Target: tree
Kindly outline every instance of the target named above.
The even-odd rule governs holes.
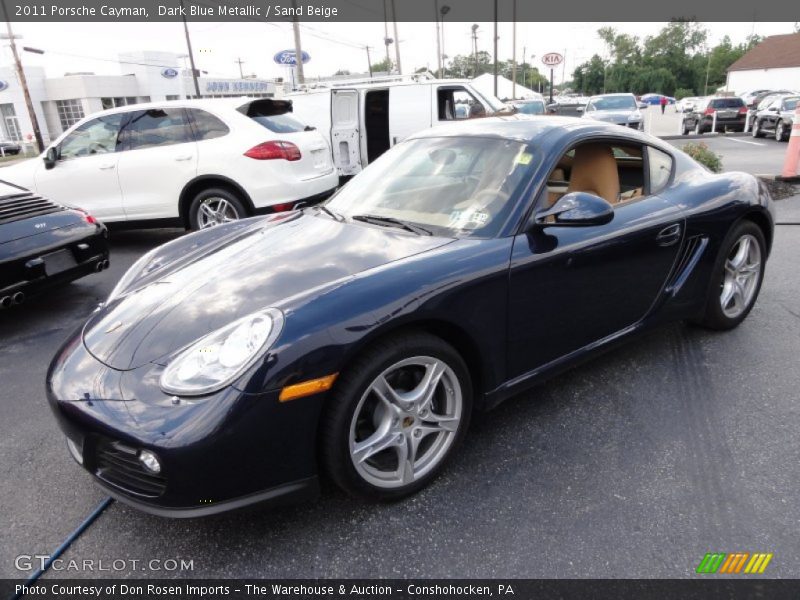
[[[372,63],[371,68],[372,72],[383,72],[390,73],[392,69],[392,63],[390,59],[385,59],[377,63]]]
[[[446,71],[450,74],[463,78],[473,78],[485,73],[493,72],[493,61],[491,55],[485,51],[478,51],[477,58],[473,55],[457,55],[452,58],[446,66]]]
[[[335,72],[334,76],[350,75],[351,73],[349,70],[345,69],[340,69]]]
[[[595,54],[588,62],[584,63],[576,68],[573,73],[573,80],[570,86],[576,91],[578,91],[585,95],[593,95],[603,92],[606,82],[606,64],[599,55]]]

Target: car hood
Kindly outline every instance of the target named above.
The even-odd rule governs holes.
[[[594,111],[590,113],[585,113],[586,118],[607,122],[612,122],[617,123],[622,122],[626,122],[629,116],[634,115],[640,116],[640,114],[635,111],[627,110],[622,111],[610,110],[604,111]]]
[[[453,241],[449,238],[418,236],[401,231],[356,223],[340,222],[327,217],[310,213],[296,213],[283,219],[258,219],[255,224],[234,237],[222,237],[210,243],[199,255],[175,268],[159,265],[159,271],[165,272],[137,289],[112,300],[93,315],[84,327],[83,340],[88,351],[107,366],[120,370],[128,370],[163,359],[201,337],[243,316],[270,306],[280,306],[293,296],[321,293],[361,272],[441,246]]]

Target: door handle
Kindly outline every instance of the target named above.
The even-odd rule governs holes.
[[[179,156],[175,157],[175,160],[178,161],[185,161],[189,160],[193,158],[193,155],[182,155],[184,156]]]
[[[104,164],[99,166],[98,168],[101,170],[107,170],[112,169],[116,166],[115,165],[114,163],[110,163],[108,164]]]
[[[661,229],[655,238],[659,246],[665,247],[672,246],[680,240],[681,236],[681,226],[678,224],[674,224]]]

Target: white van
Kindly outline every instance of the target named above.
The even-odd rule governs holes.
[[[499,99],[480,93],[471,86],[469,80],[426,80],[422,81],[397,81],[347,85],[343,83],[333,88],[288,94],[285,98],[292,101],[293,113],[303,122],[315,127],[329,140],[334,163],[340,176],[353,176],[388,149],[408,136],[421,130],[461,119],[490,115],[507,108]]]

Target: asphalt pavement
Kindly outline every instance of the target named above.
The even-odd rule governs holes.
[[[46,577],[126,576],[263,577],[690,577],[706,552],[773,552],[768,577],[800,577],[800,505],[797,501],[800,461],[797,357],[800,353],[800,281],[797,268],[800,226],[779,226],[760,298],[748,319],[733,332],[714,333],[680,324],[665,327],[569,372],[474,419],[466,442],[445,474],[427,490],[394,505],[356,502],[327,485],[319,502],[275,510],[258,509],[185,522],[153,517],[114,502],[66,552],[64,561],[93,561],[93,570],[50,571]],[[177,229],[112,234],[112,267],[0,315],[0,512],[3,516],[0,577],[28,576],[14,567],[18,555],[49,554],[105,496],[70,457],[43,395],[47,364],[69,333],[80,325],[132,262],[148,249],[181,234]],[[800,196],[779,202],[780,220],[800,223]],[[161,572],[150,560],[192,560],[192,570]],[[119,570],[99,571],[100,565],[125,565]]]

